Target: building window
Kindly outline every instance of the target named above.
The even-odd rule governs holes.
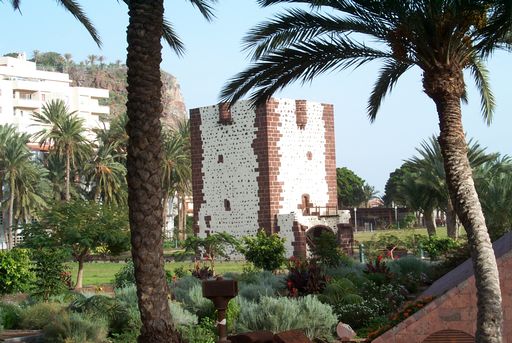
[[[226,199],[224,201],[224,206],[226,211],[231,211],[230,201]]]
[[[224,162],[223,155],[219,154],[218,157],[218,163],[223,163]]]
[[[307,158],[308,160],[312,160],[312,153],[313,152],[309,151],[307,153]]]

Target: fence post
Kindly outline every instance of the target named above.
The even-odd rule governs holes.
[[[359,258],[361,263],[365,263],[364,245],[362,242],[359,246]]]

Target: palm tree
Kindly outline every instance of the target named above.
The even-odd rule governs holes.
[[[4,194],[3,187],[5,182],[6,170],[6,158],[5,153],[8,145],[12,138],[16,133],[16,126],[9,124],[7,125],[0,125],[0,212],[3,218],[5,218],[5,214],[3,204],[4,198]],[[2,230],[3,238],[7,244],[7,234],[6,225],[4,219],[2,226]]]
[[[128,91],[127,111],[128,117],[127,132],[129,137],[127,163],[128,198],[132,248],[139,307],[141,315],[142,326],[138,342],[179,342],[180,338],[175,329],[170,316],[167,294],[167,284],[163,267],[162,222],[162,169],[161,128],[160,117],[162,112],[160,67],[162,47],[160,41],[163,35],[169,33],[164,31],[163,8],[163,0],[148,1],[142,0],[125,0],[129,9],[129,23],[127,31],[128,48],[127,63],[128,71],[127,75]],[[211,5],[215,0],[191,0],[206,18],[211,18]],[[174,50],[180,54],[180,42],[174,33],[170,31],[171,43],[175,43]]]
[[[95,151],[91,160],[86,165],[84,170],[88,185],[91,190],[91,198],[95,201],[101,202],[105,204],[126,205],[126,178],[125,180],[126,170],[125,165],[117,161],[122,158],[117,156],[115,144],[100,144]]]
[[[93,39],[100,48],[101,46],[101,41],[97,32],[93,25],[88,18],[82,8],[77,1],[73,0],[56,0],[61,5],[77,19],[87,30]],[[9,0],[12,6],[16,10],[20,10],[20,7],[22,0]],[[38,52],[36,49],[34,52],[34,59],[37,59],[36,52]]]
[[[484,118],[490,123],[494,107],[494,99],[489,87],[488,74],[483,61],[495,50],[504,46],[505,37],[512,27],[512,5],[510,0],[485,1],[481,0],[405,0],[399,1],[335,0],[258,0],[264,6],[280,3],[306,4],[311,6],[311,11],[299,8],[280,14],[273,20],[260,24],[249,33],[245,40],[247,48],[252,49],[255,62],[228,82],[221,94],[222,101],[234,102],[251,91],[250,100],[256,104],[266,101],[278,90],[297,80],[310,81],[323,72],[358,67],[370,61],[380,60],[384,63],[369,98],[368,115],[371,121],[375,120],[380,105],[386,94],[391,91],[402,74],[414,66],[421,68],[424,91],[436,104],[440,128],[439,138],[450,197],[459,218],[467,231],[474,266],[478,299],[477,342],[502,342],[502,314],[498,270],[478,196],[474,186],[462,121],[461,102],[467,96],[463,70],[470,70],[480,92]]]
[[[53,100],[44,105],[41,113],[34,112],[32,116],[35,122],[44,127],[34,135],[34,138],[39,140],[41,146],[48,146],[50,154],[54,154],[65,160],[65,200],[70,201],[71,167],[76,165],[77,159],[85,159],[91,150],[91,144],[84,135],[85,131],[84,120],[77,117],[76,112],[69,112],[67,107],[63,101],[59,100]]]
[[[183,237],[184,235],[186,220],[186,214],[183,210],[183,201],[186,195],[190,194],[191,188],[191,166],[190,143],[190,133],[188,120],[182,120],[177,123],[177,127],[170,131],[164,131],[162,136],[164,157],[163,160],[163,175],[162,179],[164,214],[164,227],[166,227],[167,211],[167,206],[176,193],[178,197],[179,209],[182,209],[178,213],[178,230]]]
[[[11,249],[14,245],[13,233],[14,213],[14,206],[16,191],[16,181],[31,162],[31,154],[27,146],[29,139],[29,134],[17,134],[13,135],[7,143],[5,151],[5,168],[9,189],[8,226],[8,249]]]
[[[429,140],[421,143],[420,148],[415,148],[419,155],[407,160],[406,162],[410,169],[418,175],[418,182],[422,183],[431,197],[436,199],[437,204],[445,211],[447,220],[447,230],[448,236],[455,239],[457,238],[456,219],[456,215],[449,194],[447,186],[442,154],[440,144],[433,135]],[[496,154],[489,154],[484,150],[487,150],[476,141],[471,138],[468,142],[468,158],[471,168],[474,169],[485,163],[492,161],[496,159]]]

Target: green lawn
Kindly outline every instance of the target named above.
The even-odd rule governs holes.
[[[405,237],[415,234],[419,234],[427,236],[427,232],[426,228],[417,228],[413,229],[409,229],[389,230],[379,230],[371,232],[367,231],[354,233],[354,239],[360,242],[363,242],[371,240],[376,240],[378,236],[387,235],[394,235],[403,240]],[[443,238],[447,237],[446,227],[437,227],[437,236]]]
[[[98,262],[93,262],[89,263],[86,263],[84,267],[84,278],[83,282],[84,286],[93,286],[112,283],[114,276],[122,267],[126,263]],[[243,262],[234,262],[231,261],[227,262],[216,262],[215,267],[216,273],[221,274],[228,272],[242,272],[244,264]],[[182,267],[186,270],[193,269],[193,262],[172,262],[165,264],[165,269],[171,271],[178,267]],[[76,281],[76,276],[78,267],[78,263],[70,263],[68,264],[71,269],[73,281]]]

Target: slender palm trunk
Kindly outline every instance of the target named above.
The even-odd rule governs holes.
[[[0,213],[2,217],[2,233],[4,242],[7,246],[8,242],[7,231],[6,227],[7,223],[6,217],[6,213],[3,206],[3,200],[4,194],[3,187],[5,179],[5,174],[2,172],[0,172]]]
[[[11,175],[9,179],[10,183],[10,187],[9,206],[8,215],[9,219],[8,224],[8,249],[12,249],[14,245],[13,237],[14,209],[14,203],[15,183],[15,179],[13,175]]]
[[[447,234],[449,238],[456,239],[458,238],[458,234],[456,224],[456,215],[451,199],[448,199],[446,214],[446,220]]]
[[[71,154],[68,148],[66,148],[66,162],[65,169],[66,167],[65,182],[65,201],[68,202],[70,201],[70,154]]]
[[[169,198],[168,193],[164,191],[162,203],[163,205],[163,210],[162,214],[163,226],[162,231],[164,235],[165,238],[168,238],[167,228],[168,228],[168,207]]]
[[[425,224],[429,236],[435,236],[436,234],[436,226],[435,221],[433,217],[433,210],[425,210],[423,214],[424,216]]]
[[[127,31],[128,51],[127,59],[128,73],[128,93],[127,112],[128,116],[127,131],[129,138],[127,161],[127,170],[129,214],[131,232],[132,256],[134,264],[139,308],[141,316],[142,326],[138,342],[148,343],[181,342],[173,325],[168,304],[168,288],[164,271],[162,228],[162,174],[161,161],[162,157],[161,144],[161,127],[160,118],[162,113],[160,65],[161,61],[161,40],[163,29],[163,0],[130,0],[129,5],[129,23]]]
[[[456,212],[466,230],[472,258],[477,292],[477,304],[478,308],[476,338],[476,343],[502,343],[502,333],[503,315],[501,303],[501,293],[497,265],[494,253],[477,193],[475,189],[472,172],[467,155],[467,145],[463,128],[460,101],[464,88],[464,83],[462,71],[457,69],[447,70],[448,68],[424,73],[424,90],[435,102],[439,118],[440,133],[439,141],[443,157],[447,183],[450,196]]]

